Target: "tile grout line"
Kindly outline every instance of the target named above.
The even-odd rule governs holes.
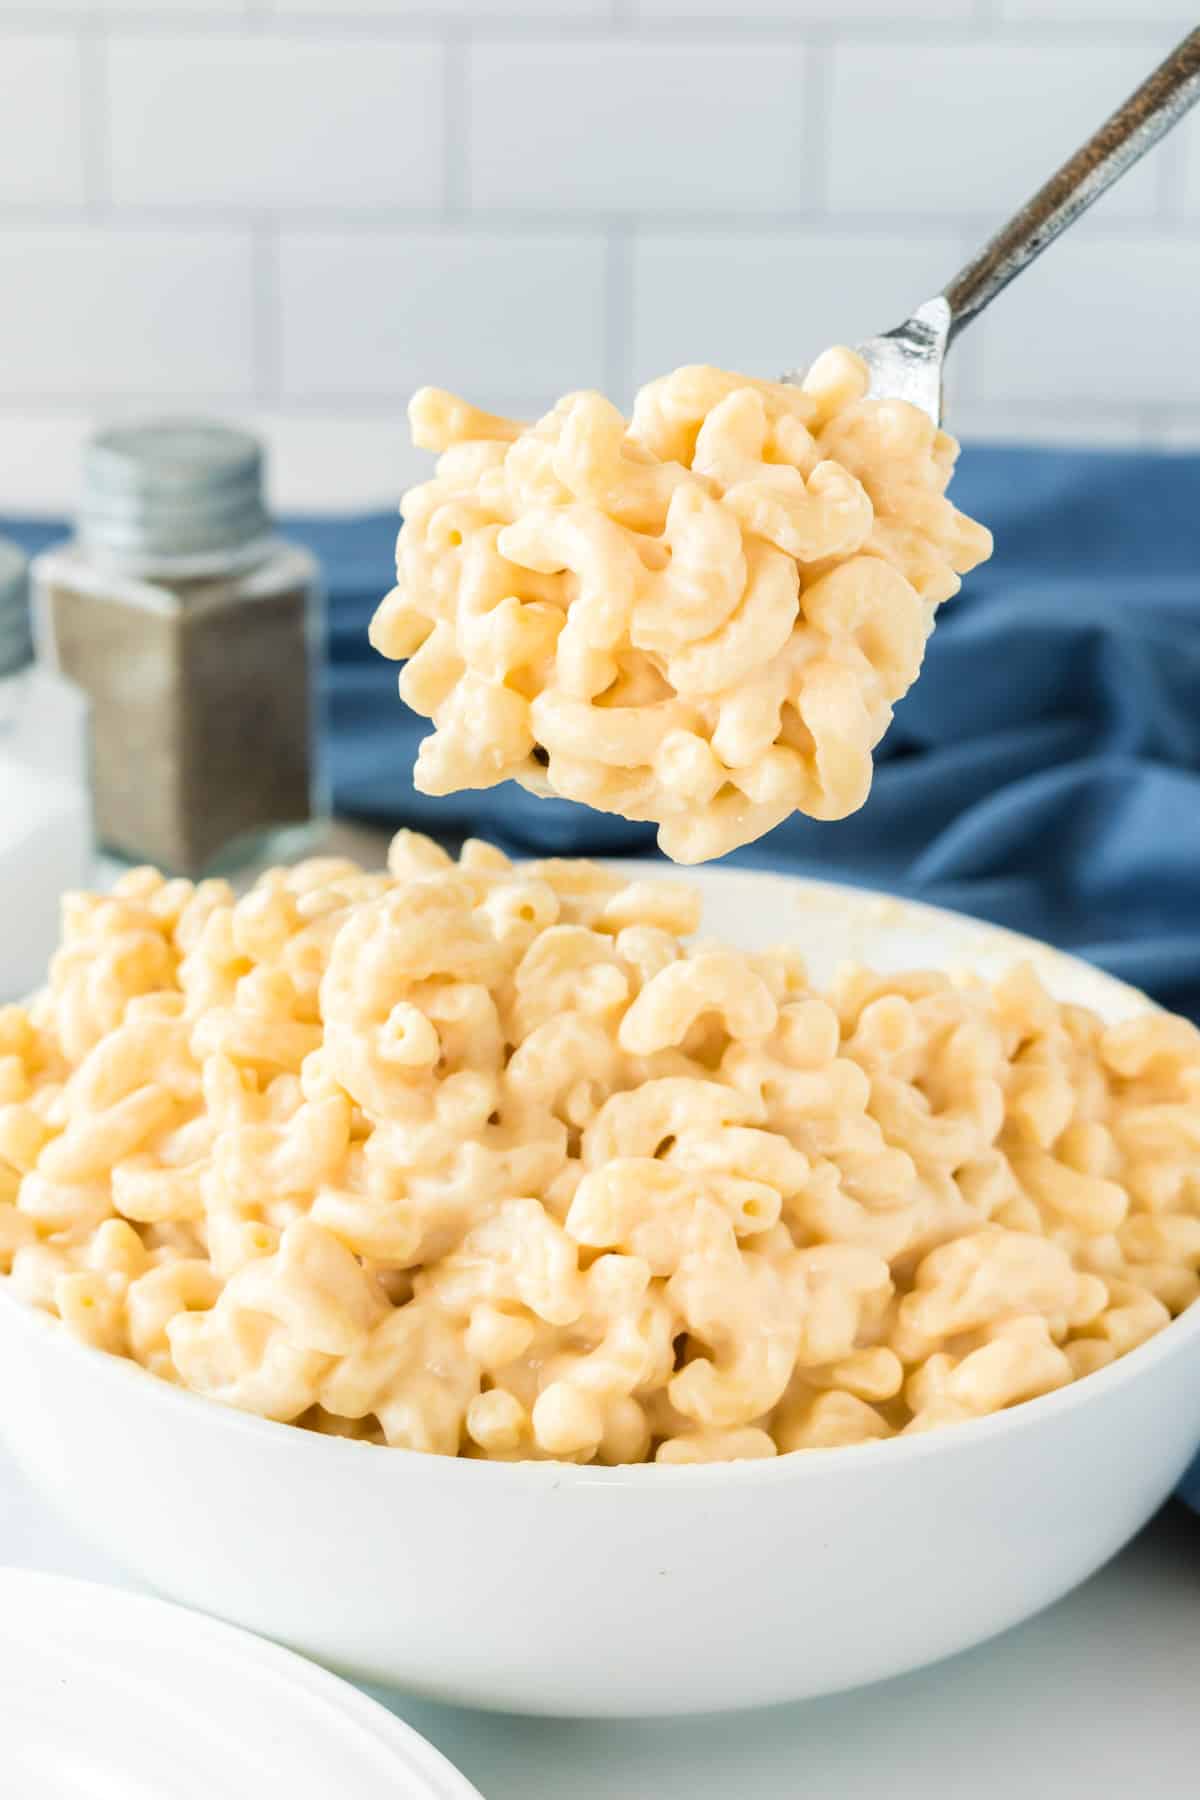
[[[262,208],[248,205],[123,203],[108,199],[106,215],[114,225],[138,231],[243,230],[267,210],[281,232],[309,232],[347,237],[407,231],[436,235],[444,225],[447,235],[467,227],[483,238],[603,236],[613,215],[611,209],[578,210],[561,207],[491,207],[451,217],[443,206],[366,206],[352,210],[334,203],[302,207],[283,202]],[[782,230],[808,231],[831,239],[890,241],[918,236],[953,244],[966,233],[980,241],[1003,221],[1000,214],[827,211],[814,205],[756,211],[696,208],[632,210],[620,214],[642,230],[670,237],[768,239]],[[1095,245],[1192,243],[1190,215],[1147,213],[1116,215],[1089,229],[1089,241]],[[80,221],[86,207],[0,201],[0,226],[41,230]]]
[[[603,370],[605,390],[609,398],[623,407],[632,401],[633,279],[634,228],[629,219],[619,216],[610,221],[607,236],[604,278],[603,339]]]
[[[107,121],[111,111],[108,72],[106,20],[97,15],[81,20],[77,36],[80,76],[80,129],[84,207],[89,218],[99,218],[112,205],[111,170],[108,149]]]
[[[469,42],[461,31],[449,31],[443,39],[442,102],[442,219],[453,221],[466,216],[470,203],[470,113]]]
[[[279,262],[279,235],[275,215],[263,214],[251,226],[251,346],[253,395],[257,405],[278,406],[281,392],[282,307]]]
[[[797,20],[747,15],[732,8],[726,17],[681,12],[673,17],[649,17],[624,0],[610,0],[610,11],[576,18],[514,13],[508,17],[468,12],[449,22],[445,11],[416,7],[402,14],[344,8],[321,13],[278,11],[263,0],[247,0],[242,12],[215,12],[198,5],[163,16],[146,7],[113,7],[103,17],[108,30],[144,40],[168,40],[197,33],[234,37],[267,29],[282,41],[367,37],[400,41],[436,37],[452,23],[471,31],[483,43],[530,41],[564,45],[618,38],[629,45],[679,43],[682,33],[689,44],[724,49],[744,44],[770,47],[801,42],[817,33],[832,41],[880,47],[959,48],[976,43],[984,51],[999,43],[1030,48],[1078,46],[1080,28],[1089,27],[1089,48],[1146,46],[1146,24],[1132,5],[1128,17],[1062,21],[1050,18],[1009,19],[986,0],[956,19],[939,19],[830,16]],[[77,7],[52,10],[28,5],[6,9],[0,19],[0,37],[37,31],[59,31],[95,22],[97,14]],[[1181,9],[1178,24],[1186,25],[1188,15]]]
[[[369,426],[394,424],[407,390],[397,389],[386,394],[357,392],[271,398],[250,390],[222,388],[210,397],[237,412],[264,411],[281,420]],[[1172,429],[1193,429],[1200,440],[1200,410],[1193,404],[1118,402],[1078,395],[1061,403],[1084,424],[1133,423],[1149,431],[1156,440]],[[17,419],[68,420],[99,405],[120,404],[125,397],[118,391],[101,389],[80,394],[19,394],[6,399],[0,430]],[[196,392],[172,389],[136,398],[139,406],[152,398],[155,404],[186,410],[198,405]],[[964,410],[993,417],[1005,412],[1003,401],[955,395]],[[1047,418],[1047,407],[1025,399],[1014,408],[1019,417]],[[508,407],[526,406],[530,397],[516,392],[501,397]],[[953,412],[947,422],[957,436]]]
[[[800,184],[801,192],[807,192],[810,204],[817,215],[828,215],[832,169],[833,77],[834,39],[814,36],[806,43],[804,71],[804,123],[802,138],[805,167]]]

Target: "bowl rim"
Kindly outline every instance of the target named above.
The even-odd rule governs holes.
[[[710,881],[722,886],[749,882],[771,888],[793,890],[793,897],[835,907],[842,916],[858,914],[866,928],[905,919],[922,923],[929,930],[948,922],[957,932],[969,927],[971,951],[982,956],[1004,952],[1031,962],[1038,975],[1052,982],[1054,975],[1065,973],[1090,991],[1092,996],[1072,1003],[1099,1008],[1102,994],[1136,1010],[1161,1013],[1164,1007],[1138,987],[1093,961],[1080,950],[1067,949],[977,914],[910,896],[871,882],[844,881],[750,865],[718,863],[680,865],[661,859],[599,856],[588,860],[617,871],[630,880],[675,880],[703,888]],[[955,950],[946,971],[961,965],[961,952]],[[706,934],[703,917],[699,935]]]
[[[131,1397],[136,1387],[155,1404],[251,1439],[282,1449],[290,1439],[297,1455],[357,1457],[373,1452],[381,1468],[395,1466],[396,1478],[470,1480],[525,1485],[534,1490],[586,1487],[752,1486],[796,1478],[815,1479],[853,1461],[856,1467],[879,1469],[982,1444],[1027,1429],[1114,1392],[1200,1340],[1200,1298],[1153,1336],[1104,1367],[1050,1392],[991,1414],[912,1435],[839,1446],[814,1448],[762,1458],[692,1464],[637,1463],[610,1465],[542,1460],[516,1461],[425,1453],[305,1430],[294,1423],[262,1418],[164,1380],[140,1364],[74,1338],[59,1318],[6,1292],[8,1278],[0,1277],[0,1333],[9,1319],[41,1351],[65,1350],[68,1358],[78,1355],[103,1380],[123,1384]]]
[[[135,1362],[74,1338],[56,1315],[15,1298],[0,1275],[0,1330],[6,1316],[52,1353],[56,1344],[90,1362],[102,1379],[135,1384],[157,1404],[191,1410],[195,1417],[283,1448],[290,1437],[300,1456],[314,1453],[302,1445],[323,1444],[325,1456],[360,1457],[366,1452],[385,1451],[385,1464],[411,1477],[482,1480],[544,1488],[605,1487],[748,1486],[794,1478],[817,1479],[851,1460],[859,1467],[887,1467],[961,1446],[962,1451],[1052,1418],[1124,1386],[1200,1337],[1200,1297],[1152,1337],[1104,1367],[1052,1391],[994,1413],[914,1435],[785,1453],[773,1457],[693,1464],[579,1464],[548,1459],[515,1461],[424,1453],[304,1430],[293,1423],[265,1419],[165,1380]],[[1039,975],[1067,967],[1088,986],[1149,1011],[1162,1011],[1149,996],[1086,958],[974,915],[870,886],[741,865],[684,867],[652,859],[600,857],[589,859],[634,879],[675,880],[701,885],[749,881],[805,891],[826,902],[861,910],[871,923],[881,901],[933,926],[945,920],[977,930],[981,949],[1002,949],[1034,959]],[[488,1470],[483,1476],[451,1474],[449,1470]]]

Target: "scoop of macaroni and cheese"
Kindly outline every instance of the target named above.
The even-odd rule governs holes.
[[[331,858],[268,871],[247,895],[137,870],[107,895],[71,896],[47,988],[28,1006],[0,1009],[0,1281],[82,1339],[194,1392],[277,1421],[421,1451],[508,1459],[693,1462],[860,1443],[976,1418],[1086,1376],[1156,1332],[1200,1294],[1200,1032],[1153,1011],[1117,1027],[1050,997],[1027,967],[989,987],[929,972],[884,976],[859,968],[818,992],[792,949],[752,955],[700,940],[698,897],[679,882],[631,881],[588,862],[512,863],[477,841],[454,862],[428,839],[401,832],[380,874]]]
[[[661,849],[680,863],[700,863],[760,836],[796,810],[834,820],[861,807],[872,783],[872,752],[919,670],[937,606],[959,589],[959,576],[990,555],[991,537],[944,498],[958,446],[921,411],[903,401],[866,399],[867,367],[851,350],[834,349],[819,357],[801,386],[765,382],[707,367],[686,367],[641,389],[630,422],[598,393],[572,393],[532,427],[484,413],[439,390],[421,390],[409,409],[415,443],[440,453],[435,478],[404,496],[395,588],[377,609],[371,640],[385,656],[405,660],[400,695],[436,726],[419,748],[415,785],[431,795],[513,781],[658,827]]]

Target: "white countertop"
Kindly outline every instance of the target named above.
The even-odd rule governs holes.
[[[1183,1800],[1200,1789],[1200,1520],[1173,1502],[1120,1558],[1043,1616],[979,1649],[920,1673],[848,1695],[753,1713],[679,1722],[575,1723],[472,1714],[376,1693],[455,1762],[488,1800],[716,1800],[870,1800],[1082,1800]],[[136,1586],[53,1517],[0,1451],[0,1562]]]
[[[847,1695],[755,1713],[676,1722],[574,1723],[472,1714],[376,1693],[455,1762],[488,1800],[731,1800],[867,1800],[875,1793],[893,1800],[1103,1800],[1136,1794],[1138,1800],[1179,1800],[1200,1790],[1200,1519],[1172,1502],[1121,1557],[1045,1615],[981,1648],[918,1674]],[[136,1586],[52,1516],[0,1450],[0,1562]],[[378,862],[385,840],[376,833],[339,826],[328,848]]]

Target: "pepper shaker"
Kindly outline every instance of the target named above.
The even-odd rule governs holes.
[[[262,448],[250,434],[215,423],[181,420],[122,426],[98,433],[85,450],[83,490],[75,538],[42,553],[33,563],[35,626],[47,656],[91,697],[93,727],[93,785],[97,835],[107,853],[193,878],[294,855],[308,844],[325,813],[318,764],[316,668],[320,653],[321,607],[317,564],[307,551],[274,535],[264,506]]]

